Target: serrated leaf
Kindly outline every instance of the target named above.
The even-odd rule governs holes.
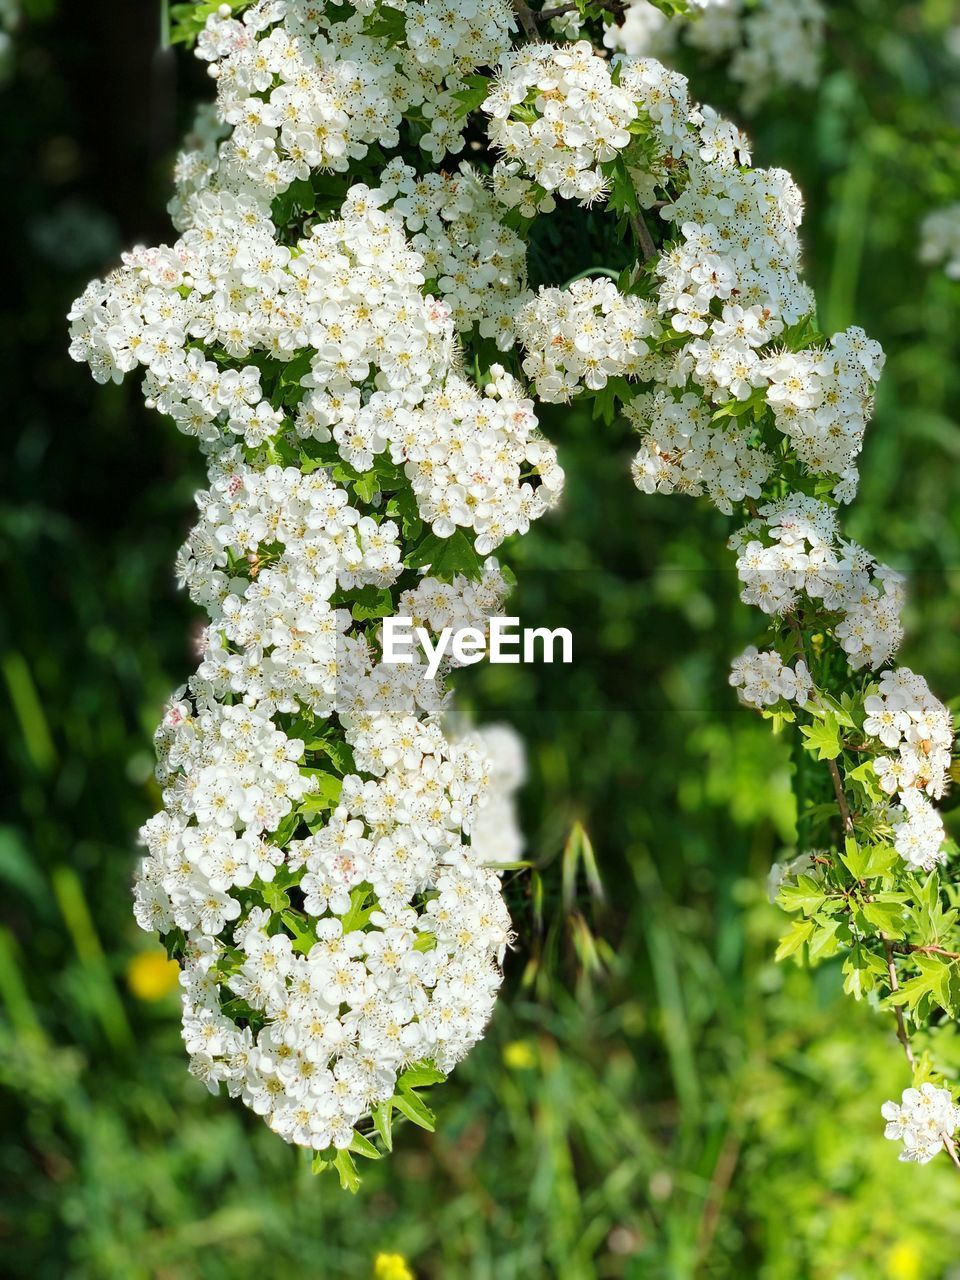
[[[394,1108],[419,1127],[431,1132],[435,1131],[435,1115],[416,1093],[403,1091],[394,1096],[392,1101]]]
[[[869,864],[869,846],[861,847],[853,836],[846,836],[844,851],[841,855],[841,860],[856,880],[858,881],[864,878],[865,872]]]
[[[348,1150],[340,1150],[332,1162],[339,1175],[341,1188],[348,1191],[352,1194],[356,1194],[360,1186],[360,1178],[355,1164]]]
[[[803,745],[808,750],[817,753],[816,758],[820,761],[835,760],[840,754],[842,749],[839,732],[839,725],[833,713],[827,713],[823,719],[812,725],[801,726],[801,733],[806,740]]]
[[[351,610],[353,618],[359,622],[363,622],[382,618],[394,614],[394,604],[391,592],[385,588],[367,587],[358,593]]]
[[[364,1158],[374,1160],[378,1160],[382,1158],[383,1153],[379,1151],[373,1143],[363,1135],[355,1131],[351,1143],[349,1151]]]
[[[366,924],[375,907],[374,901],[367,905],[367,900],[371,894],[371,886],[365,882],[352,889],[350,896],[351,905],[347,912],[341,917],[342,928],[344,934],[363,928]]]
[[[808,943],[808,949],[810,961],[815,962],[829,957],[835,954],[839,947],[841,939],[838,935],[846,928],[846,923],[843,919],[818,920],[816,928]]]
[[[871,902],[864,904],[859,911],[865,919],[876,928],[893,938],[903,938],[903,914],[902,909],[899,905],[890,903]]]
[[[779,962],[797,952],[810,939],[815,927],[813,920],[798,920],[793,923],[787,933],[781,938],[774,957]]]
[[[375,1129],[388,1151],[392,1151],[393,1147],[392,1138],[392,1101],[387,1101],[374,1107],[371,1114]]]
[[[343,783],[342,778],[323,770],[310,769],[301,771],[310,774],[315,780],[315,788],[303,799],[302,808],[304,816],[309,817],[335,808],[338,803]]]
[[[415,1065],[405,1070],[398,1078],[398,1086],[401,1091],[424,1087],[443,1082],[446,1078],[446,1074],[425,1063]]]
[[[822,885],[809,875],[799,875],[795,884],[783,883],[778,896],[778,902],[788,911],[802,910],[810,914],[819,909],[827,899]]]
[[[483,558],[479,556],[471,539],[459,528],[448,538],[444,539],[431,532],[407,555],[406,562],[410,568],[430,568],[431,575],[450,581],[456,574],[461,573],[473,578],[479,578],[482,572]]]
[[[353,483],[353,488],[360,501],[368,505],[373,503],[374,499],[380,492],[380,481],[376,471],[371,470],[360,475]]]

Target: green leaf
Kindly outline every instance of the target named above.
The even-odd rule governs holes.
[[[431,532],[407,555],[406,562],[410,568],[429,568],[432,575],[449,581],[459,572],[475,579],[481,576],[483,560],[478,554],[473,543],[463,530],[458,528],[449,538],[443,539]]]
[[[399,1076],[398,1085],[400,1091],[424,1087],[442,1082],[446,1079],[446,1075],[428,1063],[421,1063],[407,1069]]]
[[[794,921],[787,933],[781,938],[774,959],[779,962],[795,953],[807,942],[814,932],[815,924],[811,919]]]
[[[387,1101],[374,1107],[371,1114],[375,1129],[388,1151],[392,1151],[393,1147],[392,1140],[392,1101]]]
[[[812,725],[801,726],[801,734],[807,739],[803,744],[805,749],[817,753],[817,759],[821,761],[835,760],[840,754],[842,749],[839,732],[839,723],[834,715],[828,712],[821,721]]]
[[[376,471],[372,470],[359,475],[353,483],[353,488],[358,498],[367,505],[372,504],[375,498],[380,492],[380,482]]]
[[[304,920],[291,910],[284,910],[281,914],[282,923],[286,926],[295,937],[292,946],[294,951],[305,956],[309,953],[318,940],[313,928]]]
[[[350,896],[351,905],[347,912],[340,918],[344,934],[363,928],[366,924],[375,907],[375,900],[366,906],[367,900],[371,893],[371,886],[365,882],[352,889]]]
[[[257,881],[257,888],[263,900],[272,911],[283,914],[290,906],[290,900],[288,894],[281,886],[274,882],[263,882]]]
[[[846,921],[842,919],[817,920],[816,928],[809,941],[808,952],[811,963],[819,961],[835,954],[838,950],[844,934],[849,932]]]
[[[368,1159],[377,1160],[382,1158],[383,1153],[378,1150],[375,1145],[371,1142],[363,1135],[355,1131],[349,1148],[350,1152]]]
[[[483,75],[474,74],[463,77],[462,82],[466,87],[453,95],[456,101],[460,104],[456,113],[457,118],[463,118],[478,108],[488,95],[491,81]]]
[[[868,759],[853,769],[845,772],[845,781],[859,784],[864,790],[872,803],[878,803],[882,798],[883,794],[878,783],[873,761]]]
[[[894,938],[903,938],[903,916],[902,907],[895,903],[874,902],[865,903],[860,910],[860,914],[877,929]]]
[[[802,910],[810,914],[818,910],[827,898],[822,885],[809,875],[799,875],[796,884],[785,883],[781,888],[778,897],[778,902],[788,911]]]
[[[309,774],[315,779],[315,787],[304,799],[302,803],[302,810],[305,816],[327,811],[335,808],[338,803],[343,783],[341,778],[328,772],[317,769],[300,770]]]
[[[860,847],[853,836],[847,836],[845,842],[845,850],[841,855],[841,859],[856,881],[863,880],[870,860],[868,847]]]
[[[889,1003],[896,1005],[905,1005],[912,1010],[919,1010],[925,1001],[944,1004],[943,984],[945,979],[949,982],[948,965],[938,957],[914,955],[913,959],[921,972],[901,983],[899,990],[890,994]]]
[[[419,1127],[431,1132],[435,1131],[435,1115],[416,1093],[403,1091],[393,1097],[393,1106],[410,1121]]]
[[[844,962],[842,971],[845,976],[843,987],[845,993],[851,995],[858,1001],[862,999],[865,994],[875,986],[876,979],[866,961],[866,954],[858,942],[852,950],[850,954]]]
[[[348,1191],[352,1194],[356,1194],[360,1186],[360,1178],[355,1164],[348,1150],[340,1150],[332,1162],[339,1175],[341,1188]]]
[[[358,593],[351,611],[355,621],[362,622],[377,619],[392,615],[394,611],[394,604],[391,592],[387,589],[369,586],[364,588]]]

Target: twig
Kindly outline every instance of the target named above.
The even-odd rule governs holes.
[[[537,22],[537,17],[523,0],[513,0],[513,9],[528,39],[535,41],[540,41],[540,34]]]
[[[543,21],[549,21],[579,9],[578,3],[564,3],[547,9],[541,10],[538,16]],[[616,21],[622,21],[627,6],[624,0],[600,0],[601,7],[607,10]]]
[[[916,1064],[905,1022],[902,1006],[894,1005],[897,1028],[897,1036],[903,1048],[908,1064],[912,1071]],[[893,994],[899,991],[899,986],[893,952],[893,947],[889,938],[881,932],[880,936],[883,943],[891,992]]]
[[[960,1156],[958,1156],[956,1145],[952,1138],[945,1136],[943,1140],[945,1148],[955,1166],[960,1170]]]
[[[645,260],[649,261],[657,256],[658,251],[649,229],[642,214],[630,214],[630,221],[636,238],[641,248]]]
[[[894,952],[905,955],[918,953],[923,954],[941,955],[952,960],[960,960],[960,953],[948,950],[937,945],[924,945],[901,942],[893,942],[892,947]]]
[[[854,826],[850,810],[843,790],[843,786],[838,767],[835,760],[829,760],[828,765],[831,776],[845,834],[849,835],[853,834]]]

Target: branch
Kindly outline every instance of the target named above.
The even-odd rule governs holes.
[[[840,812],[845,835],[852,835],[854,830],[854,824],[844,791],[838,767],[835,760],[829,760],[828,766],[833,784],[837,802]]]
[[[952,960],[960,960],[960,953],[948,950],[937,945],[923,945],[900,942],[894,942],[891,947],[894,952],[905,955],[918,953],[944,956]]]
[[[901,1004],[894,1005],[897,1028],[897,1037],[903,1048],[908,1064],[912,1070],[916,1065],[915,1058],[910,1043]],[[889,979],[891,994],[895,993],[899,990],[899,986],[893,952],[893,945],[884,933],[880,933],[883,944]]]
[[[580,9],[580,5],[576,3],[564,3],[547,9],[541,10],[538,16],[543,21],[549,21]],[[624,0],[598,0],[599,6],[604,9],[618,22],[622,22],[627,6]]]
[[[658,251],[649,229],[642,214],[630,214],[630,221],[635,236],[640,246],[645,260],[648,261],[658,256]]]
[[[513,0],[513,9],[528,39],[539,42],[541,37],[537,23],[537,16],[523,0]]]

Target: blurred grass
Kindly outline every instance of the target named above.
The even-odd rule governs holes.
[[[157,115],[153,9],[62,6],[55,25],[24,29],[0,131],[21,178],[8,192],[12,261],[1,373],[18,394],[0,522],[4,611],[0,624],[0,704],[5,721],[0,926],[0,1271],[39,1280],[228,1280],[284,1273],[367,1280],[379,1253],[398,1254],[420,1280],[728,1277],[921,1280],[957,1275],[959,1191],[950,1167],[906,1168],[882,1137],[878,1106],[906,1084],[891,1026],[841,998],[833,965],[810,975],[771,963],[779,919],[764,897],[766,869],[793,836],[789,749],[735,705],[725,680],[729,657],[751,639],[755,621],[737,602],[720,518],[676,499],[641,499],[628,479],[629,435],[562,410],[545,419],[570,477],[563,512],[519,544],[519,614],[575,630],[578,661],[564,670],[487,668],[464,673],[464,699],[478,717],[510,719],[530,742],[531,778],[523,803],[537,877],[512,876],[508,890],[519,939],[490,1034],[435,1098],[438,1134],[399,1129],[392,1158],[370,1167],[358,1197],[349,1199],[237,1105],[213,1098],[185,1072],[174,991],[129,913],[134,831],[157,803],[149,738],[165,695],[191,669],[191,613],[172,589],[172,554],[188,524],[200,468],[189,444],[141,409],[134,388],[95,389],[66,359],[63,315],[72,296],[130,240],[165,238],[166,163],[141,143],[175,130]],[[917,224],[932,200],[956,198],[957,154],[937,139],[959,100],[942,41],[949,5],[858,0],[831,7],[836,33],[832,67],[815,97],[772,104],[752,126],[758,161],[791,168],[808,197],[807,260],[830,327],[861,322],[890,352],[851,529],[911,575],[910,635],[904,654],[946,698],[956,694],[960,550],[959,287],[915,264]],[[720,77],[697,72],[706,96],[732,110]]]

